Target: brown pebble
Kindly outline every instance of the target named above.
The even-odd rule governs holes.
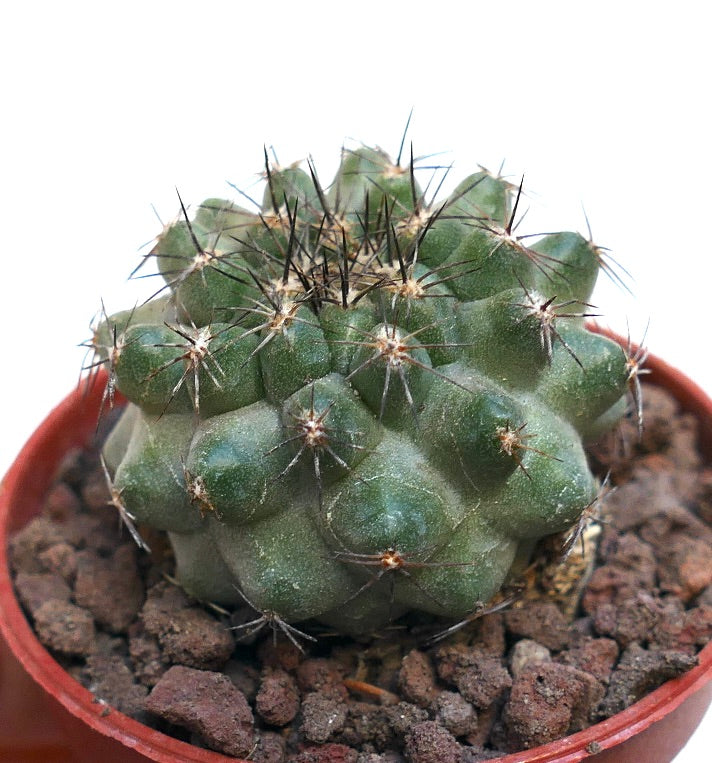
[[[298,647],[288,639],[283,634],[278,632],[275,639],[271,633],[258,644],[257,653],[258,660],[265,667],[269,667],[280,668],[287,671],[292,671],[296,669],[301,662],[304,656]]]
[[[414,724],[424,721],[428,718],[428,712],[424,709],[410,703],[402,702],[394,706],[387,706],[384,711],[390,726],[396,736],[403,737]]]
[[[43,568],[62,577],[68,584],[73,586],[76,575],[77,565],[77,553],[73,547],[67,543],[61,542],[52,545],[39,553],[38,558]]]
[[[409,763],[460,763],[461,757],[461,747],[449,731],[434,721],[424,721],[414,725],[405,736],[405,753]]]
[[[344,672],[343,665],[334,659],[324,658],[306,658],[298,667],[296,671],[296,677],[299,688],[303,692],[321,691],[335,694],[344,699],[349,695],[343,684]]]
[[[113,521],[106,522],[104,517],[97,515],[91,515],[83,512],[71,517],[66,521],[62,523],[62,531],[63,539],[78,549],[92,549],[103,555],[108,555],[112,554],[117,545],[117,539],[120,539],[120,527]]]
[[[146,687],[134,682],[134,675],[123,658],[117,655],[104,655],[96,654],[88,656],[84,669],[86,676],[86,684],[95,696],[112,707],[126,714],[135,716],[143,711],[143,703],[148,691]]]
[[[712,585],[710,585],[702,592],[698,598],[697,603],[701,605],[712,607]]]
[[[512,609],[504,613],[504,619],[507,630],[516,637],[532,639],[551,650],[557,651],[567,646],[569,639],[567,619],[553,602],[528,602],[523,606]]]
[[[150,688],[155,685],[168,668],[168,662],[163,656],[157,639],[146,632],[141,621],[130,624],[128,631],[128,637],[129,653],[138,682]]]
[[[643,416],[644,426],[639,436],[639,449],[643,452],[653,452],[666,449],[670,445],[674,430],[674,425],[679,407],[675,399],[663,390],[656,387],[645,385],[643,399]]]
[[[141,611],[141,618],[147,633],[156,637],[161,647],[165,658],[174,663],[198,669],[210,670],[222,668],[230,657],[234,647],[232,632],[224,625],[200,607],[194,606],[181,590],[165,582],[161,582],[152,588]]]
[[[617,605],[635,595],[637,591],[641,589],[641,583],[639,575],[634,571],[627,570],[617,565],[611,564],[606,564],[594,570],[582,596],[582,609],[589,614],[593,614],[603,605]],[[645,590],[649,590],[651,586],[642,586]]]
[[[77,570],[75,584],[75,599],[77,604],[89,610],[95,618],[98,624],[115,633],[124,632],[137,615],[143,603],[144,593],[136,562],[137,551],[135,545],[123,544],[117,548],[112,556],[107,558],[101,556],[93,550],[88,549],[77,554]]]
[[[669,596],[658,601],[657,616],[655,624],[651,632],[647,634],[646,641],[643,645],[657,650],[677,647],[681,651],[691,650],[690,653],[694,653],[695,649],[691,644],[680,640],[686,616],[685,606],[679,598]]]
[[[570,626],[571,646],[576,646],[581,640],[594,637],[593,624],[593,618],[589,615],[584,615],[572,621]]]
[[[438,677],[443,681],[450,684],[454,684],[454,677],[457,670],[461,667],[471,664],[472,660],[483,656],[483,652],[472,648],[463,643],[446,643],[439,646],[432,652]]]
[[[674,475],[667,469],[661,468],[660,464],[648,462],[636,464],[628,481],[620,485],[606,497],[607,513],[611,513],[613,526],[620,531],[626,531],[634,529],[650,518],[674,510],[680,503],[676,495]]]
[[[709,525],[712,525],[712,467],[706,466],[698,477],[696,483],[698,490],[698,509],[701,519]]]
[[[664,531],[665,543],[660,545],[663,550],[659,555],[659,562],[657,570],[660,590],[666,593],[671,593],[687,603],[712,583],[712,544],[707,540],[699,536],[699,530],[689,532]]]
[[[207,670],[223,668],[234,648],[234,642],[231,632],[222,624],[203,610],[198,608],[188,608],[175,613],[174,619],[167,627],[156,634],[165,657],[170,661],[177,664]]]
[[[267,669],[264,675],[255,700],[255,709],[257,713],[266,723],[276,726],[284,726],[293,720],[299,710],[300,704],[300,696],[295,679],[285,671],[278,669]]]
[[[606,604],[599,607],[596,611],[594,617],[594,628],[599,635],[612,637],[623,648],[636,641],[646,641],[661,617],[661,606],[659,600],[642,591],[637,593],[635,597],[626,600],[618,605]]]
[[[397,751],[387,751],[383,753],[367,752],[360,753],[357,760],[357,763],[404,763],[404,758]]]
[[[192,601],[182,589],[162,579],[148,590],[146,600],[141,615],[146,627],[152,631],[159,631],[164,629],[170,621],[173,613],[177,610],[183,609],[194,605]]]
[[[89,612],[71,603],[55,599],[52,599],[43,603],[34,613],[36,630],[39,640],[46,646],[61,653],[68,655],[84,655],[89,654],[94,650],[96,633],[93,619]]]
[[[477,622],[477,627],[473,638],[471,641],[471,646],[493,656],[501,657],[504,656],[506,649],[506,631],[504,621],[504,615],[500,612],[496,612],[481,617]]]
[[[675,505],[670,507],[664,514],[657,514],[647,519],[640,528],[640,535],[647,542],[657,547],[658,551],[664,554],[669,553],[673,546],[678,545],[678,541],[692,540],[699,539],[708,543],[712,542],[712,529],[707,525],[695,514],[678,501]],[[689,476],[690,480],[694,481],[694,476]]]
[[[574,647],[559,654],[556,661],[590,673],[603,684],[607,686],[612,671],[618,656],[619,650],[615,640],[607,638],[588,638],[583,640]]]
[[[493,749],[488,749],[484,750],[480,748],[476,748],[467,746],[469,747],[463,747],[462,756],[460,763],[485,763],[488,761],[497,761],[505,755],[505,753],[501,751]]]
[[[620,712],[668,680],[677,677],[697,664],[697,658],[677,651],[669,650],[655,652],[646,650],[637,644],[631,644],[622,655],[616,668],[611,676],[608,690],[599,710],[605,717]]]
[[[57,482],[48,492],[43,505],[43,511],[46,516],[53,520],[60,522],[77,513],[81,508],[81,501],[75,492],[65,482]]]
[[[555,740],[570,731],[578,730],[585,727],[604,694],[603,687],[589,675],[569,666],[551,662],[533,665],[523,671],[514,682],[508,699],[503,711],[503,721],[508,733],[507,742],[510,751],[531,748]]]
[[[182,726],[199,735],[208,748],[238,757],[248,757],[254,746],[254,733],[252,712],[244,696],[226,676],[215,672],[199,670],[182,666],[173,666],[164,675],[154,688],[145,701],[145,709],[171,723]]]
[[[11,567],[14,572],[39,573],[47,571],[40,560],[41,552],[53,545],[64,541],[61,528],[54,523],[49,518],[42,516],[37,516],[10,538],[8,553]]]
[[[278,733],[270,731],[260,732],[253,752],[250,757],[251,763],[283,763],[286,752],[286,740]]]
[[[18,596],[24,607],[34,616],[37,610],[46,602],[52,600],[68,603],[71,597],[71,590],[67,584],[60,576],[50,573],[26,573],[20,572],[15,579],[15,585]]]
[[[245,695],[249,702],[253,703],[259,687],[260,679],[260,674],[258,670],[251,665],[236,658],[231,658],[221,671],[228,676],[237,687]]]
[[[98,630],[96,636],[96,645],[93,654],[99,655],[107,657],[112,656],[118,656],[125,657],[125,640],[120,636],[114,635]]]
[[[447,691],[441,691],[433,703],[433,709],[435,713],[435,720],[448,730],[455,737],[470,735],[476,731],[478,720],[477,714],[473,706],[458,693]]]
[[[498,718],[498,714],[500,709],[498,705],[491,705],[490,707],[477,711],[477,725],[473,732],[467,735],[465,740],[467,744],[479,749],[485,745],[491,734],[494,725]]]
[[[695,480],[691,478],[700,468],[702,461],[702,457],[697,447],[699,422],[692,414],[688,413],[680,416],[676,421],[677,426],[673,432],[669,449],[665,454],[673,466],[676,484],[680,497],[685,501],[695,498],[698,492]]]
[[[685,612],[683,616],[682,629],[678,632],[676,641],[669,640],[665,642],[665,647],[672,648],[692,654],[705,645],[712,639],[712,605],[701,604]],[[659,643],[663,640],[658,637],[655,642]]]
[[[657,562],[654,548],[635,534],[628,532],[619,535],[616,539],[615,546],[609,556],[609,564],[613,565],[626,572],[635,581],[634,585],[638,588],[650,589],[654,588],[656,581],[656,572]]]
[[[347,704],[330,695],[319,692],[312,692],[305,695],[302,700],[301,711],[301,731],[309,741],[323,743],[343,729],[347,716]]]
[[[358,757],[358,752],[354,749],[345,745],[336,743],[323,744],[323,745],[307,747],[295,756],[289,758],[289,763],[357,763]]]
[[[371,743],[378,749],[385,749],[394,745],[393,731],[387,717],[382,711],[381,706],[366,702],[353,701],[348,703],[348,716],[346,724],[339,736],[339,740],[350,746],[360,749],[367,743]]]
[[[414,649],[403,657],[398,677],[398,687],[406,700],[423,707],[429,707],[439,692],[436,682],[435,670],[429,657],[421,651]]]
[[[498,658],[482,655],[479,659],[473,660],[470,665],[458,669],[454,676],[454,682],[463,697],[477,708],[485,708],[498,700],[512,684],[511,676]]]

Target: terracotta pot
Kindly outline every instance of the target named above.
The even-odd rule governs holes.
[[[103,705],[60,667],[36,638],[16,600],[10,579],[6,550],[8,537],[38,513],[59,462],[70,448],[85,444],[93,434],[102,391],[99,383],[85,396],[76,390],[53,411],[26,444],[0,486],[0,692],[0,759],[21,763],[95,762],[102,759],[118,763],[151,760],[173,763],[184,761],[236,761],[231,758],[177,741]],[[625,711],[583,731],[547,745],[501,758],[501,763],[546,762],[572,763],[584,758],[611,763],[665,763],[671,760],[695,730],[712,698],[712,643],[700,653],[698,666],[680,678],[668,682]],[[671,390],[684,409],[692,412],[700,419],[703,449],[712,457],[712,401],[695,383],[653,356],[646,365],[653,371],[649,381]]]

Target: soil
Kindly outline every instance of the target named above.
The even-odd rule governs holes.
[[[540,592],[541,583],[561,559],[550,555],[525,592],[508,608],[481,616],[448,637],[432,644],[423,637],[449,626],[416,617],[406,618],[368,643],[357,643],[306,623],[299,626],[318,639],[299,646],[268,627],[246,642],[231,627],[256,618],[248,607],[229,614],[194,601],[172,581],[172,555],[164,536],[140,528],[153,553],[140,552],[112,510],[96,450],[69,452],[40,514],[11,540],[10,549],[17,593],[40,639],[66,669],[105,705],[107,713],[117,710],[185,741],[259,763],[399,763],[472,763],[543,744],[609,717],[696,664],[696,655],[712,636],[712,471],[697,452],[695,419],[678,412],[676,402],[664,392],[648,385],[644,398],[644,432],[639,440],[636,421],[625,421],[616,433],[589,450],[596,472],[614,485],[589,518],[591,528],[600,528],[595,565],[574,605],[553,586],[551,595]]]

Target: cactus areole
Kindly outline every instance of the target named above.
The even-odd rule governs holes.
[[[115,507],[139,544],[141,524],[167,531],[173,545],[179,581],[195,598],[228,606],[249,604],[258,612],[249,629],[278,626],[291,637],[304,635],[290,624],[313,618],[346,634],[367,634],[413,609],[456,620],[479,610],[526,566],[537,540],[573,528],[599,490],[587,463],[582,443],[611,427],[624,412],[631,360],[615,342],[586,330],[583,320],[599,270],[607,268],[600,249],[578,233],[560,232],[530,238],[517,235],[514,225],[521,189],[483,170],[464,179],[444,201],[420,187],[413,162],[394,161],[379,148],[346,150],[331,186],[322,186],[312,165],[280,167],[266,161],[266,191],[259,212],[212,198],[165,227],[150,254],[165,282],[152,301],[102,320],[91,341],[98,365],[109,369],[106,406],[117,389],[130,401],[104,448],[103,459]]]

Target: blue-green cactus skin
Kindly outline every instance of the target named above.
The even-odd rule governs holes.
[[[348,150],[327,192],[311,170],[268,166],[263,205],[256,213],[215,198],[163,229],[152,252],[166,286],[152,303],[108,318],[95,332],[94,347],[129,404],[103,451],[116,491],[134,522],[167,531],[174,547],[179,581],[198,598],[227,606],[245,603],[285,624],[313,618],[349,634],[369,633],[410,609],[461,619],[497,593],[538,538],[567,531],[596,496],[597,486],[586,460],[582,443],[613,425],[622,412],[630,372],[625,352],[613,341],[589,332],[582,321],[601,265],[600,249],[575,232],[561,232],[525,240],[511,231],[518,190],[501,178],[480,170],[461,182],[445,201],[427,201],[410,166],[400,166],[379,148]]]

